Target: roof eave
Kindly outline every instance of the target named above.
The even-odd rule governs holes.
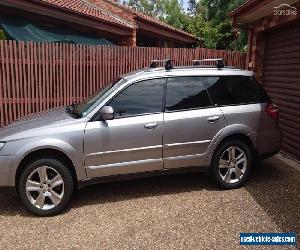
[[[70,13],[77,15],[83,16],[83,17],[99,21],[100,20],[103,22],[108,23],[108,24],[116,26],[130,30],[134,30],[135,29],[133,26],[131,27],[128,25],[124,25],[120,23],[110,21],[103,18],[91,16],[84,13],[78,12],[74,10],[67,8],[62,7],[49,3],[45,1],[35,0],[30,0],[28,1],[34,2],[38,4],[42,4],[46,6],[53,7],[51,8],[63,10]]]
[[[199,38],[183,31],[179,30],[174,27],[175,28],[169,28],[168,26],[162,25],[156,22],[143,17],[143,16],[136,14],[133,16],[138,20],[145,22],[151,25],[153,25],[160,28],[161,29],[167,30],[167,31],[176,33],[177,35],[184,36],[185,40],[188,39],[190,43],[195,43],[199,41]]]
[[[107,20],[97,17],[90,16],[84,13],[81,13],[71,9],[65,8],[48,3],[44,1],[34,0],[21,1],[15,0],[2,0],[0,4],[1,5],[22,10],[25,11],[55,18],[73,22],[78,22],[76,21],[78,18],[78,21],[81,25],[93,28],[103,26],[107,26],[114,27],[115,30],[119,30],[120,34],[127,35],[124,33],[128,33],[128,36],[136,27],[131,27]],[[69,19],[63,19],[67,17]],[[52,13],[56,13],[55,15]]]
[[[258,3],[264,1],[258,0],[249,0],[247,1],[241,5],[239,6],[228,15],[231,17],[236,17],[248,12],[249,11]]]
[[[232,18],[232,23],[233,27],[237,27],[239,23],[247,24],[251,24],[264,17],[270,15],[274,12],[274,8],[279,5],[281,1],[279,0],[249,0],[232,12],[230,14],[231,20]],[[292,6],[300,2],[300,0],[285,0],[287,4],[291,5]]]

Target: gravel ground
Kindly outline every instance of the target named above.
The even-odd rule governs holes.
[[[48,218],[37,218],[26,212],[21,205],[14,191],[7,189],[0,189],[0,248],[6,249],[19,248],[33,249],[42,248],[118,249],[233,249],[239,248],[239,232],[288,232],[293,231],[300,232],[300,172],[289,166],[278,158],[273,158],[260,163],[254,170],[250,179],[244,188],[227,191],[222,191],[212,184],[204,174],[190,174],[167,176],[105,184],[87,187],[79,191],[72,203],[69,210],[59,216]],[[254,247],[244,247],[249,250]]]

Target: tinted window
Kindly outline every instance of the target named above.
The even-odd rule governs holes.
[[[168,78],[167,83],[166,107],[167,111],[179,110],[199,108],[211,106],[211,103],[203,81],[204,79],[201,77],[176,77],[172,78]]]
[[[212,99],[215,104],[223,105],[242,104],[264,102],[267,100],[267,97],[261,86],[251,77],[243,76],[223,76],[219,77],[211,77],[209,82],[208,80],[206,84],[209,93]]]
[[[121,92],[115,97],[113,99],[108,105],[113,106],[115,113],[115,117],[119,117],[149,113],[161,112],[162,108],[163,93],[164,79],[153,79],[139,82],[132,85],[128,87]]]

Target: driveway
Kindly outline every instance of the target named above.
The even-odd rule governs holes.
[[[160,177],[113,183],[102,184],[85,188],[79,191],[73,201],[69,210],[61,215],[49,218],[37,218],[26,212],[21,205],[16,195],[11,189],[0,189],[0,248],[52,248],[109,249],[176,249],[189,249],[210,248],[237,249],[239,245],[239,232],[300,232],[300,172],[275,157],[261,163],[254,170],[250,179],[245,187],[236,190],[222,191],[212,184],[204,174],[190,174]]]

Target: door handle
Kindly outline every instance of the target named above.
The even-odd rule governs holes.
[[[158,124],[158,122],[150,122],[152,123],[147,123],[144,125],[145,129],[153,130],[157,128]]]
[[[214,116],[208,117],[207,121],[210,123],[215,123],[219,121],[220,117],[221,116],[216,116],[218,115]]]

